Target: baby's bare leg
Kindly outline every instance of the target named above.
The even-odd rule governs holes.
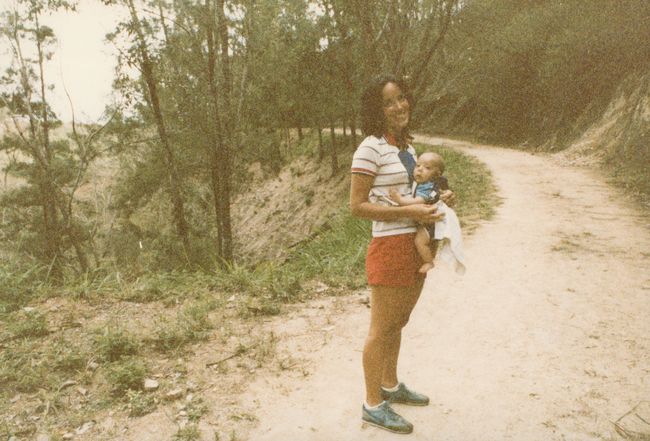
[[[437,256],[437,251],[439,247],[440,240],[431,240],[430,243],[430,248],[432,255],[435,261],[436,254]]]
[[[415,238],[415,245],[419,255],[424,262],[418,271],[421,273],[425,273],[434,267],[433,258],[434,260],[434,255],[431,248],[431,240],[428,232],[425,227],[419,226]]]

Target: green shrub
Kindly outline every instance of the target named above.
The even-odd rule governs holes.
[[[141,358],[133,357],[127,357],[108,365],[106,371],[106,377],[109,383],[114,396],[120,396],[130,391],[137,391],[142,390],[147,373],[147,369],[145,363]]]
[[[148,414],[154,411],[157,405],[154,395],[149,395],[142,391],[130,389],[126,391],[127,402],[126,406],[130,417],[136,417]]]
[[[258,283],[260,278],[260,272],[235,262],[231,264],[227,264],[222,268],[217,268],[215,274],[216,282],[218,289],[228,292],[239,292],[252,291],[259,287]]]
[[[194,422],[198,422],[204,414],[205,415],[209,410],[208,405],[204,402],[202,398],[199,397],[194,399],[187,405],[186,410],[189,421]]]
[[[316,238],[295,249],[280,272],[282,274],[279,278],[281,285],[276,287],[274,291],[277,297],[287,301],[293,298],[300,289],[299,281],[317,278],[332,286],[344,286],[350,288],[355,288],[363,285],[365,281],[364,265],[367,246],[370,240],[370,225],[368,221],[352,217],[347,207],[343,207],[339,213],[326,224]]]
[[[119,361],[122,357],[135,355],[139,352],[140,344],[136,338],[125,330],[109,326],[102,332],[94,338],[94,347],[101,360],[110,362]]]
[[[88,360],[87,354],[79,347],[68,341],[60,340],[53,345],[51,350],[52,366],[55,370],[66,373],[84,370]]]
[[[45,315],[36,311],[23,311],[14,314],[12,318],[8,321],[7,326],[9,332],[13,334],[13,338],[26,338],[43,336],[48,334],[47,323]]]
[[[200,440],[201,435],[197,425],[193,424],[189,424],[184,427],[179,429],[172,439],[174,441],[195,441]]]
[[[43,292],[48,286],[44,281],[47,277],[47,269],[45,266],[23,263],[24,264],[17,263],[15,257],[0,256],[0,315],[16,311]]]
[[[19,344],[3,349],[0,353],[0,390],[5,389],[12,391],[30,393],[34,392],[40,388],[48,388],[55,382],[42,354],[38,350],[30,340],[23,340]]]
[[[165,318],[160,318],[157,323],[153,342],[156,349],[163,351],[171,351],[176,350],[187,344],[207,339],[209,335],[209,331],[213,328],[213,324],[209,317],[209,313],[217,304],[208,300],[203,300],[185,305],[178,314],[175,322],[171,322]]]
[[[155,348],[160,351],[165,352],[177,350],[183,346],[188,342],[187,337],[180,326],[164,318],[159,318],[156,323],[155,336],[152,341]]]

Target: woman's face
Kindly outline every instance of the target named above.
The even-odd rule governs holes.
[[[387,131],[393,134],[400,134],[405,129],[409,122],[410,114],[410,106],[406,97],[402,92],[399,86],[395,83],[389,82],[384,87],[382,91],[383,108],[386,124]]]

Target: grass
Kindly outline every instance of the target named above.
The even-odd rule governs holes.
[[[210,311],[216,307],[216,303],[208,300],[191,302],[182,307],[178,312],[175,323],[164,317],[158,318],[154,337],[150,340],[158,350],[165,352],[178,350],[187,344],[205,340],[207,339],[211,330],[214,326],[209,316]]]
[[[341,195],[341,208],[316,233],[292,249],[285,261],[265,262],[254,266],[237,263],[227,266],[169,271],[151,271],[133,275],[113,267],[104,267],[77,277],[58,287],[47,284],[42,268],[17,265],[6,261],[0,262],[0,318],[3,330],[0,340],[0,416],[16,411],[10,399],[18,393],[41,393],[60,403],[80,402],[80,411],[67,404],[57,405],[57,418],[67,421],[87,417],[86,413],[117,406],[133,418],[153,411],[161,401],[161,391],[143,392],[144,379],[151,374],[168,374],[161,367],[170,358],[174,373],[184,371],[183,378],[190,375],[184,360],[189,345],[209,339],[222,350],[213,358],[230,360],[216,365],[217,372],[271,365],[281,370],[294,369],[292,359],[280,361],[274,358],[277,348],[277,337],[273,334],[253,333],[249,330],[265,316],[281,314],[286,305],[322,295],[309,289],[318,281],[328,286],[328,294],[341,294],[365,286],[364,260],[370,234],[370,222],[352,217],[348,211],[345,195]],[[497,202],[487,169],[477,161],[448,149],[434,147],[445,159],[450,184],[458,196],[457,212],[467,229],[493,213]],[[186,408],[189,423],[173,435],[176,440],[198,439],[198,422],[210,408],[196,395]],[[128,301],[151,313],[147,326],[124,326],[130,318],[119,315],[133,307]],[[53,305],[64,309],[24,308],[31,303],[57,296],[69,302],[55,301]],[[60,390],[61,385],[70,380],[90,391],[87,397],[79,398],[74,386]],[[82,323],[80,328],[62,328],[56,326],[65,321]],[[307,190],[301,190],[312,205],[317,199]],[[347,174],[348,165],[341,159],[341,173]]]
[[[614,184],[631,194],[646,208],[650,208],[650,148],[648,142],[650,135],[647,131],[644,135],[645,139],[643,145],[639,142],[633,145],[625,155],[618,152],[608,152],[607,159],[602,166],[604,171],[610,173]]]
[[[83,371],[85,369],[90,357],[88,353],[82,348],[75,343],[61,338],[51,345],[51,365],[54,370],[63,374],[72,374]]]
[[[145,415],[152,412],[156,409],[157,405],[156,399],[154,395],[151,395],[139,390],[127,390],[126,394],[127,402],[126,408],[130,417],[137,417]]]
[[[111,325],[97,335],[94,340],[94,348],[101,360],[108,362],[114,362],[119,360],[124,357],[136,355],[139,351],[141,344],[137,337],[131,334],[127,331],[119,327]]]
[[[98,271],[94,274],[80,277],[63,289],[64,293],[80,299],[100,298],[105,295],[122,300],[140,303],[161,301],[170,306],[216,290],[228,293],[241,294],[250,299],[242,310],[243,315],[274,315],[280,312],[282,304],[305,299],[304,282],[315,278],[332,287],[354,289],[365,285],[364,265],[365,253],[370,234],[370,225],[368,221],[352,218],[344,202],[337,215],[330,219],[313,237],[293,249],[285,262],[267,262],[253,267],[236,263],[223,267],[216,267],[209,271],[194,270],[145,273],[133,280],[126,279],[117,271]],[[478,220],[492,216],[497,201],[487,168],[476,160],[447,148],[432,147],[444,157],[451,185],[458,197],[457,210],[462,223],[469,233]],[[173,332],[160,338],[161,345],[168,348],[175,345]],[[29,274],[25,272],[19,280],[27,281]],[[432,149],[428,146],[417,145],[418,150]],[[342,165],[343,173],[347,173],[347,168]],[[12,298],[17,296],[9,295],[5,298]],[[4,271],[8,276],[12,271]],[[16,308],[10,305],[4,308]],[[341,155],[351,156],[346,152]]]
[[[47,291],[50,287],[46,281],[47,269],[40,265],[25,263],[18,263],[6,256],[0,256],[0,320],[4,314],[16,311],[34,299],[40,297],[43,292]]]
[[[193,424],[189,424],[184,427],[180,428],[172,438],[173,441],[195,441],[200,440],[201,435],[197,425]]]
[[[333,287],[343,287],[354,289],[365,284],[364,268],[366,251],[370,238],[370,221],[352,217],[347,207],[343,207],[338,214],[325,225],[314,239],[297,248],[289,257],[282,270],[290,274],[298,274],[301,281],[316,278]]]
[[[119,298],[128,301],[138,303],[146,303],[156,301],[163,301],[169,304],[188,298],[197,298],[204,294],[211,292],[216,284],[213,276],[203,272],[193,271],[168,271],[170,272],[148,273],[140,276],[132,282],[125,285]]]
[[[10,393],[20,392],[29,393],[34,392],[40,387],[56,383],[52,373],[46,365],[47,359],[47,355],[38,345],[31,341],[27,340],[22,340],[10,348],[0,351],[0,391]]]
[[[137,357],[128,357],[108,365],[105,375],[110,385],[112,394],[117,397],[122,397],[129,391],[141,391],[144,385],[144,381],[148,371],[144,359]]]
[[[188,403],[187,408],[186,406],[187,417],[190,422],[198,422],[209,410],[209,406],[200,397],[194,399]]]
[[[7,328],[13,339],[24,338],[32,338],[44,336],[49,334],[45,315],[37,311],[19,311],[12,314],[7,323]]]
[[[83,382],[83,374],[90,357],[86,349],[75,343],[59,337],[49,341],[41,339],[20,339],[0,351],[0,394],[20,392],[31,393],[41,389],[56,391],[65,380],[76,377]]]

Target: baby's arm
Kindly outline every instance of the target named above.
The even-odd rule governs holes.
[[[390,189],[389,194],[390,198],[396,202],[401,206],[419,204],[425,203],[424,198],[420,197],[402,196],[399,192],[394,189]]]

